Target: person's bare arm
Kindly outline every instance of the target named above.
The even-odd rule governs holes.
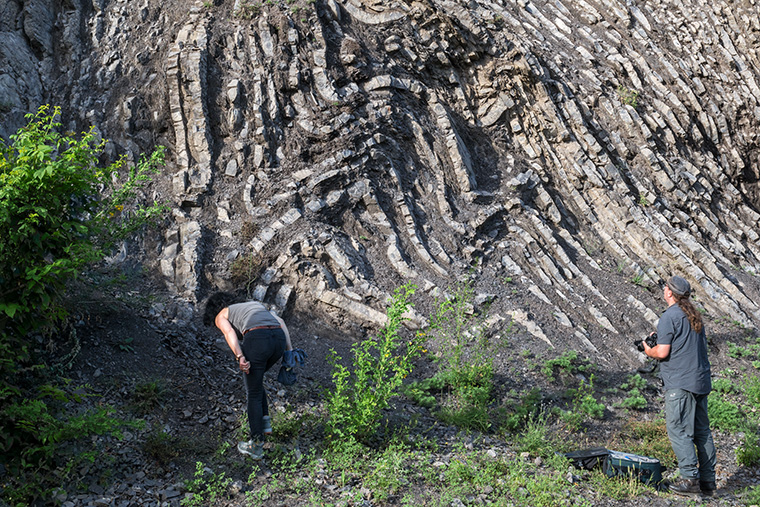
[[[222,332],[229,347],[235,356],[240,368],[243,372],[248,373],[251,365],[244,355],[236,332],[229,320],[229,313],[228,308],[225,308],[218,313],[215,319],[215,325]]]
[[[278,316],[273,313],[272,313],[274,317],[278,320],[285,335],[286,339],[286,349],[289,350],[293,350],[293,349],[289,332],[287,327],[284,321]]]
[[[658,344],[653,347],[649,347],[645,341],[643,341],[644,351],[646,355],[655,359],[662,360],[668,357],[671,349],[671,344]]]

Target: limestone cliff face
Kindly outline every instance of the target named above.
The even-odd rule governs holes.
[[[475,273],[481,302],[490,299],[493,330],[514,319],[525,336],[547,347],[576,348],[616,363],[634,357],[628,338],[641,335],[662,309],[657,281],[677,272],[694,284],[701,307],[748,327],[760,322],[758,305],[760,173],[760,7],[755,0],[625,2],[616,0],[423,0],[165,1],[85,0],[0,0],[0,134],[5,136],[20,124],[22,115],[44,101],[63,105],[71,126],[95,125],[112,143],[112,152],[135,156],[155,144],[166,144],[174,154],[153,195],[170,198],[176,208],[159,246],[156,268],[179,295],[194,300],[213,287],[229,288],[231,264],[261,263],[263,273],[248,287],[253,297],[284,307],[296,303],[332,312],[340,323],[381,324],[387,295],[408,280],[432,298],[467,273]]]

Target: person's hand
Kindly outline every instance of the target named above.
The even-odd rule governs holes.
[[[249,373],[250,367],[250,362],[243,356],[241,356],[239,360],[239,367],[241,371],[247,374]]]

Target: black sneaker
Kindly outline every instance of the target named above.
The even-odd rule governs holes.
[[[670,484],[668,488],[671,492],[681,495],[697,495],[701,494],[700,485],[698,479],[690,479],[682,478],[675,482]]]
[[[713,496],[717,489],[715,481],[699,481],[700,490],[703,495],[709,496]]]

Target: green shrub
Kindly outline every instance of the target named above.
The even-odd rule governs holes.
[[[646,388],[648,382],[639,374],[634,375],[629,375],[626,380],[623,384],[619,387],[624,390],[631,390],[635,389],[640,390]]]
[[[744,438],[741,446],[736,451],[737,464],[748,467],[754,467],[760,463],[760,446],[758,443],[758,434],[754,431],[747,431]]]
[[[439,416],[445,421],[463,428],[476,429],[485,432],[490,426],[488,407],[493,387],[493,367],[491,361],[478,364],[465,364],[456,369],[440,371],[435,377],[446,387],[450,389],[449,396],[442,402]]]
[[[469,278],[455,285],[450,295],[436,300],[435,311],[431,319],[431,325],[427,332],[428,339],[437,351],[438,372],[434,376],[429,385],[442,393],[438,416],[446,422],[465,428],[486,431],[490,426],[489,405],[493,388],[493,348],[487,336],[483,322],[487,312],[476,313],[473,308],[474,292],[472,282]]]
[[[566,378],[578,372],[585,372],[589,366],[578,358],[578,354],[575,350],[570,350],[556,358],[545,361],[541,371],[551,381],[555,381],[555,371],[558,372],[561,378]]]
[[[126,181],[117,187],[112,181],[126,160],[122,158],[107,167],[98,167],[98,159],[105,145],[104,139],[98,142],[92,129],[79,139],[58,133],[60,125],[56,120],[61,109],[42,105],[36,114],[27,116],[29,123],[11,137],[12,145],[6,146],[0,139],[0,238],[0,283],[5,288],[0,295],[0,315],[13,320],[12,329],[18,332],[32,331],[40,320],[45,324],[52,324],[66,315],[60,304],[60,297],[66,281],[75,275],[82,266],[103,257],[115,240],[125,236],[164,211],[164,207],[157,204],[147,208],[128,209],[138,190],[163,163],[163,148],[159,147],[150,157],[141,157],[137,167],[130,170]],[[101,198],[101,188],[107,188],[108,197]]]
[[[712,381],[713,390],[719,393],[729,394],[730,393],[735,393],[737,390],[736,384],[732,381],[728,379],[724,378],[717,378]]]
[[[521,433],[514,436],[514,442],[516,447],[519,452],[527,452],[534,456],[541,456],[546,457],[553,454],[557,446],[549,430],[547,414],[542,412],[533,417],[528,419]]]
[[[333,349],[329,360],[333,368],[332,375],[335,388],[328,394],[327,401],[329,416],[327,423],[328,434],[333,438],[341,439],[354,438],[364,439],[374,434],[380,423],[382,410],[386,408],[391,397],[398,394],[404,378],[410,373],[413,367],[412,360],[419,355],[421,348],[418,337],[404,342],[399,334],[401,325],[405,319],[404,314],[411,305],[409,298],[414,294],[416,287],[410,284],[397,289],[387,311],[387,322],[379,337],[368,339],[352,346],[353,360],[352,369],[340,364],[341,358]]]
[[[751,506],[760,504],[760,486],[753,486],[745,489],[740,493],[744,505]]]
[[[280,441],[292,438],[296,438],[303,434],[311,433],[320,421],[319,417],[312,413],[305,413],[299,414],[294,411],[287,411],[282,414],[278,413],[272,418],[273,434],[273,438]]]
[[[36,114],[27,115],[28,124],[11,137],[9,146],[0,139],[0,299],[0,408],[0,452],[13,477],[0,494],[16,503],[43,496],[50,486],[60,482],[61,469],[56,462],[71,457],[73,442],[83,441],[90,435],[118,432],[124,422],[113,417],[108,407],[87,411],[81,408],[82,396],[51,376],[53,372],[59,373],[73,361],[77,346],[56,370],[42,363],[32,346],[52,338],[67,315],[63,297],[67,282],[89,263],[101,259],[116,242],[159,216],[165,208],[155,203],[150,207],[133,206],[136,195],[163,163],[163,148],[159,147],[151,156],[141,157],[136,167],[127,171],[126,178],[119,184],[119,170],[124,166],[125,158],[103,168],[98,163],[106,141],[98,141],[92,128],[78,139],[72,134],[61,134],[57,118],[61,109],[42,105]],[[31,479],[29,470],[36,470]]]
[[[540,412],[541,392],[538,388],[534,388],[524,395],[519,403],[515,404],[508,404],[500,408],[500,427],[503,431],[514,433],[522,428]]]
[[[628,391],[628,396],[621,401],[617,406],[627,409],[644,409],[648,404],[646,399],[641,392],[647,385],[647,381],[638,374],[628,376],[625,383],[621,384],[620,388]]]
[[[378,502],[384,502],[389,496],[397,493],[408,480],[405,477],[407,469],[408,451],[403,444],[396,443],[392,443],[375,458],[371,468],[366,477],[363,485],[373,492],[373,498],[376,498]]]
[[[579,428],[580,424],[589,417],[596,419],[600,419],[604,417],[605,405],[595,399],[593,385],[594,376],[592,374],[588,383],[582,381],[580,385],[575,391],[573,398],[571,409],[562,414],[562,418],[572,430]]]
[[[621,408],[641,410],[647,407],[648,403],[645,397],[641,393],[638,388],[633,388],[629,393],[629,395],[625,398],[618,404]]]
[[[181,502],[182,506],[192,507],[210,505],[214,505],[216,501],[221,499],[227,496],[228,488],[233,479],[225,477],[225,473],[217,474],[204,469],[204,465],[200,462],[196,462],[196,470],[193,478],[184,482],[187,489],[192,495],[184,497]]]
[[[752,408],[760,408],[760,376],[753,375],[746,378],[742,387],[748,402]],[[713,384],[715,389],[715,383],[717,380]],[[729,382],[733,386],[735,384]]]
[[[717,393],[711,393],[708,398],[708,414],[712,428],[728,431],[737,431],[745,428],[747,423],[745,414],[738,406],[724,399]]]
[[[402,388],[402,393],[417,404],[423,407],[432,408],[437,404],[435,396],[430,392],[435,389],[435,379],[430,378],[419,381],[414,381]]]
[[[132,423],[114,417],[111,406],[104,406],[74,414],[69,408],[73,404],[81,404],[86,396],[83,388],[66,385],[59,388],[45,383],[34,397],[14,402],[0,410],[0,418],[4,429],[2,446],[11,451],[5,453],[4,463],[10,475],[3,485],[2,495],[11,505],[24,504],[35,498],[43,498],[83,461],[94,461],[97,455],[92,451],[74,451],[82,444],[87,445],[93,435],[112,435],[121,439],[121,430],[126,427],[132,428],[139,427],[141,423]]]

